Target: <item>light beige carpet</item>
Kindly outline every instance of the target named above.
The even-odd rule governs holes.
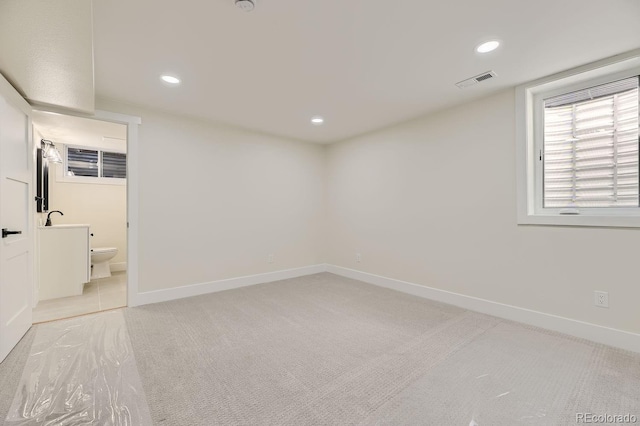
[[[154,423],[160,425],[466,425],[514,425],[518,424],[561,425],[576,424],[576,415],[582,413],[637,416],[640,423],[640,355],[445,305],[329,274],[321,274],[125,310],[127,326]]]

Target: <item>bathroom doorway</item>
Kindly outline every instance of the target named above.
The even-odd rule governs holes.
[[[48,112],[33,112],[33,138],[35,147],[36,217],[36,261],[33,322],[37,323],[73,317],[127,306],[127,125],[94,119]]]

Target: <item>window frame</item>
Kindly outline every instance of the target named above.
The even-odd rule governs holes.
[[[613,227],[640,227],[640,208],[610,208],[578,208],[579,214],[560,214],[561,209],[543,208],[543,162],[538,159],[543,148],[544,122],[543,118],[544,110],[543,100],[553,96],[586,88],[640,74],[640,49],[624,55],[620,55],[534,81],[517,87],[516,92],[516,139],[518,224],[529,225],[551,225]]]
[[[99,184],[112,185],[126,185],[127,178],[120,178],[102,177],[102,164],[103,152],[124,154],[127,155],[126,149],[106,148],[95,146],[89,146],[68,144],[64,144],[63,162],[62,167],[58,167],[57,181],[69,183]],[[68,150],[71,149],[78,149],[89,150],[98,152],[98,177],[86,176],[71,176],[67,175],[68,165]],[[128,155],[127,157],[127,177],[128,175]]]

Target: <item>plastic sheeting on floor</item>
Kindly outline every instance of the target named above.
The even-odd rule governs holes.
[[[151,418],[140,380],[123,316],[120,310],[39,325],[22,378],[6,420],[8,425],[87,425],[91,424],[110,425],[151,425]]]

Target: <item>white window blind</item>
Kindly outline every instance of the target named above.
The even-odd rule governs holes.
[[[543,163],[543,206],[547,208],[640,207],[638,115],[639,111],[638,76],[550,98],[544,100],[544,138],[542,159]]]

